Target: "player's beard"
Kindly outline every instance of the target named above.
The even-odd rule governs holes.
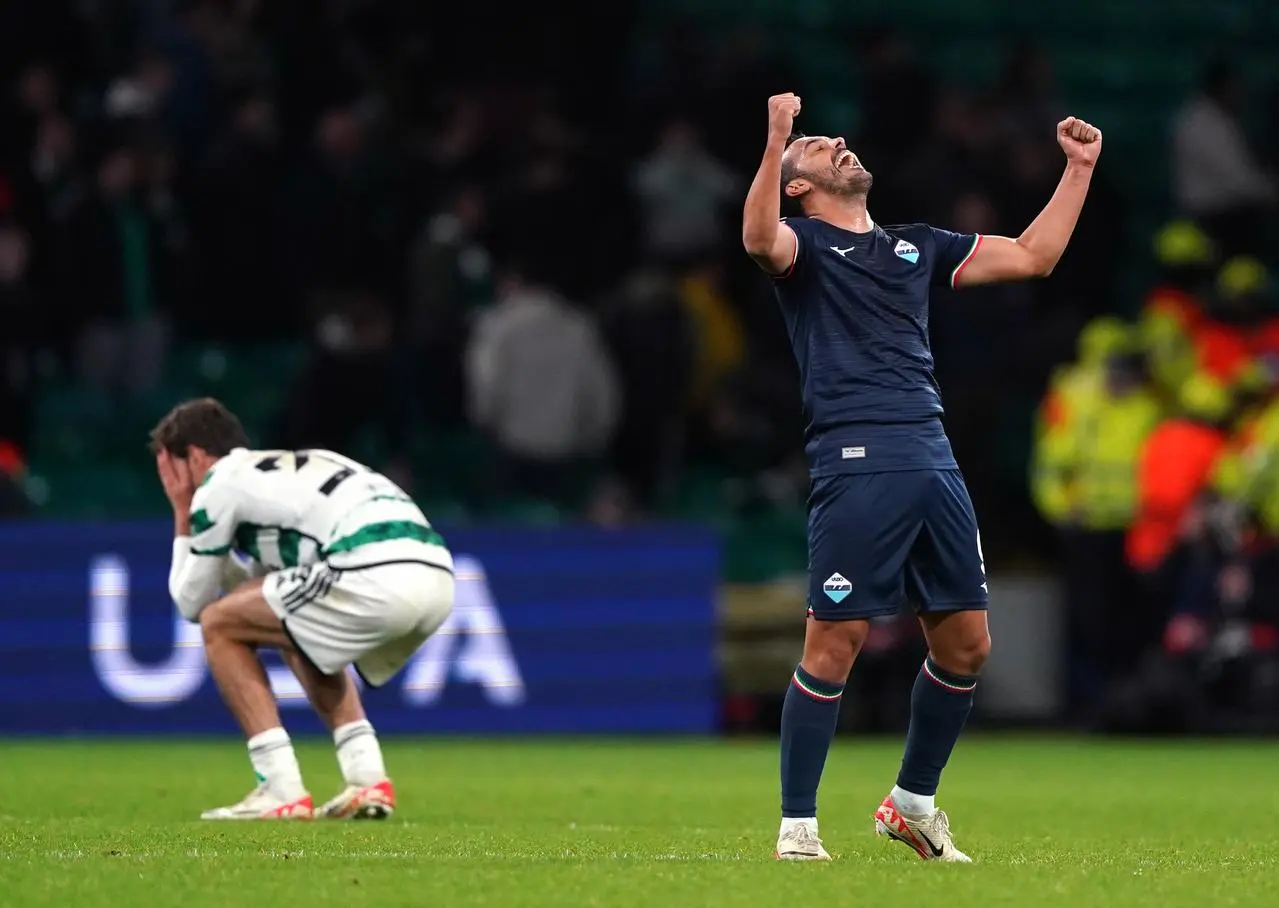
[[[848,173],[835,169],[830,171],[812,175],[807,177],[818,189],[830,195],[847,198],[867,196],[874,179],[870,172],[863,169],[857,169]]]

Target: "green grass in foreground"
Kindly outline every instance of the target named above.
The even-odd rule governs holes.
[[[771,858],[777,824],[776,755],[771,743],[391,740],[385,746],[401,803],[395,819],[384,823],[201,823],[199,810],[238,799],[253,783],[242,746],[232,739],[196,743],[67,741],[0,743],[7,795],[0,807],[0,906],[88,908],[297,904],[319,906],[723,906],[904,904],[966,906],[1279,906],[1279,745],[1231,742],[1108,743],[1052,738],[972,737],[961,744],[940,793],[960,846],[979,862],[971,866],[925,864],[902,846],[873,837],[870,815],[894,780],[900,742],[845,738],[831,755],[822,796],[822,836],[837,860],[829,865],[777,863]],[[337,790],[338,776],[330,745],[316,741],[300,745],[300,758],[317,803]]]

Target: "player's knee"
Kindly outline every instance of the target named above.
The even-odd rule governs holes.
[[[225,609],[219,607],[219,603],[213,603],[202,610],[199,616],[199,622],[205,644],[215,643],[225,638],[229,628]]]
[[[810,620],[806,635],[802,665],[807,672],[822,680],[837,683],[845,681],[866,638],[870,622],[863,620],[833,621]]]
[[[991,651],[991,639],[988,631],[983,627],[974,629],[969,633],[963,634],[952,641],[947,653],[937,660],[943,667],[960,674],[969,675],[976,675],[980,673]]]

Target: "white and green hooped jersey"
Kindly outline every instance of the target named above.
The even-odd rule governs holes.
[[[196,491],[191,506],[191,536],[176,538],[169,587],[179,611],[192,620],[222,592],[229,562],[234,552],[252,559],[255,574],[325,561],[340,571],[394,561],[419,561],[451,570],[452,560],[443,540],[411,498],[389,479],[346,457],[326,450],[251,450],[239,448],[219,460]]]

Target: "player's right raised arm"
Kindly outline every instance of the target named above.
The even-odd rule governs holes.
[[[768,99],[769,131],[763,158],[748,192],[744,208],[742,238],[745,249],[761,268],[770,274],[779,275],[788,271],[796,260],[798,241],[794,231],[780,221],[782,160],[794,117],[800,111],[800,99],[795,94],[783,94]]]

